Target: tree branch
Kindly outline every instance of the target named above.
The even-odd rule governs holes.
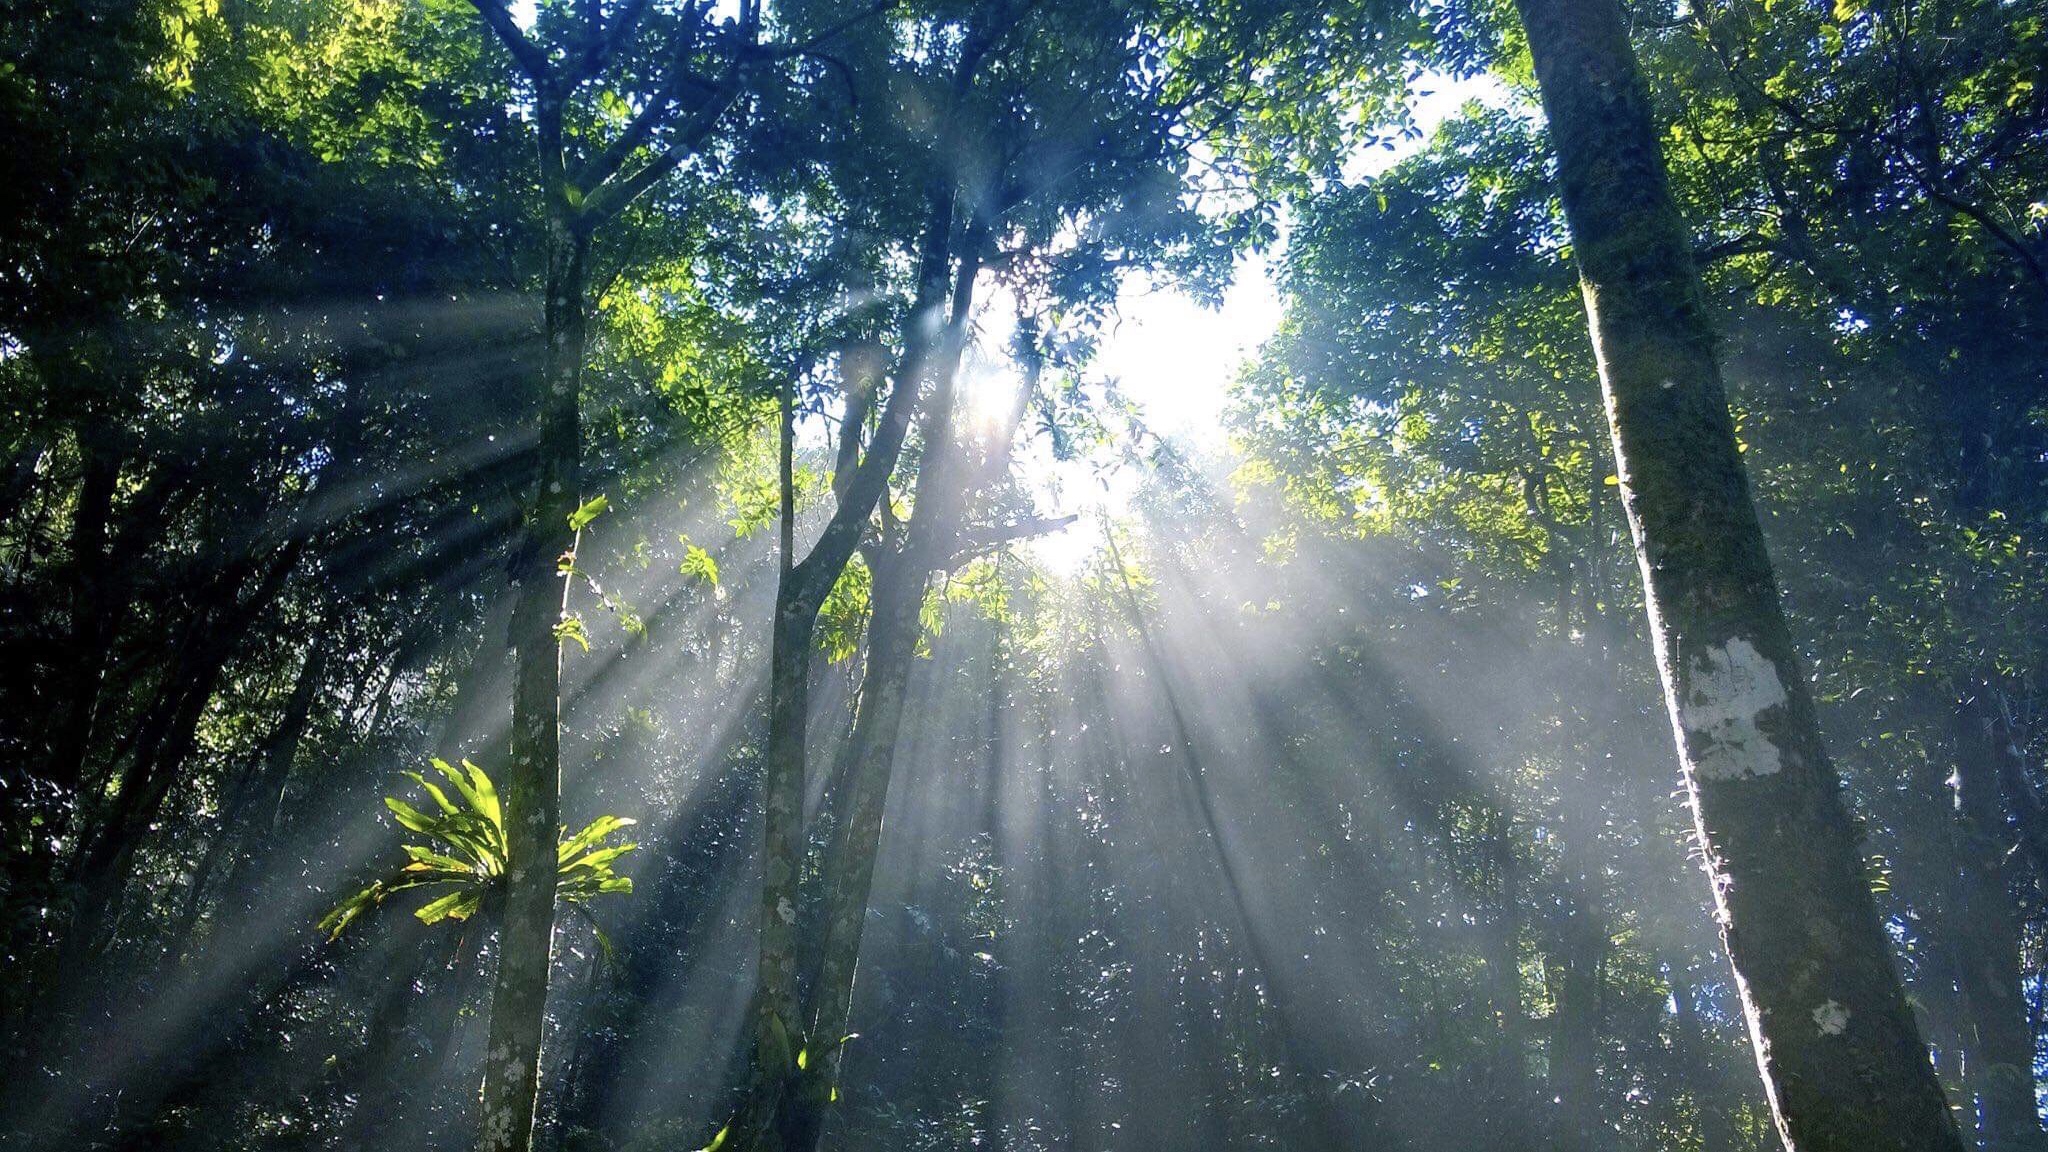
[[[587,200],[586,209],[592,222],[600,222],[616,215],[696,153],[698,148],[737,97],[742,66],[736,57],[716,87],[678,129],[675,137],[659,155],[628,177],[603,184]]]
[[[603,70],[636,29],[648,5],[648,0],[626,0],[624,7],[614,16],[608,27],[601,27],[599,21],[593,19],[588,43],[575,69],[576,78],[580,81],[594,77]],[[692,12],[696,11],[697,5],[691,5]]]
[[[718,93],[717,85],[679,62],[670,82],[654,95],[621,133],[597,155],[580,167],[576,176],[578,183],[587,188],[596,188],[618,173],[632,154],[647,142],[669,111],[672,103],[684,87],[697,87],[704,91],[708,100]]]
[[[956,539],[954,547],[941,566],[951,568],[967,560],[996,550],[1008,544],[1060,531],[1078,521],[1077,513],[1053,517],[1034,517],[1015,522],[962,532]]]
[[[910,315],[905,352],[887,400],[883,403],[875,434],[818,540],[797,568],[793,578],[805,585],[799,596],[819,602],[855,550],[877,503],[884,497],[930,369],[927,363],[951,333],[942,310],[946,304],[956,190],[950,182],[939,182],[929,191],[929,216],[922,241],[917,293]]]
[[[485,23],[509,52],[521,72],[538,86],[549,77],[550,66],[545,53],[518,25],[511,15],[509,4],[499,0],[472,0],[473,5]]]

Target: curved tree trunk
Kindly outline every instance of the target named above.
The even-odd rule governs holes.
[[[1559,164],[1561,190],[1591,325],[1627,513],[1645,581],[1652,638],[1717,907],[1778,1132],[1794,1152],[1949,1152],[1962,1146],[1910,1013],[1870,896],[1854,827],[1845,810],[1787,627],[1735,437],[1684,223],[1671,197],[1644,84],[1616,0],[1519,0]]]
[[[816,1148],[843,1053],[870,897],[910,675],[922,629],[921,613],[934,571],[949,567],[975,477],[969,474],[954,423],[956,386],[981,266],[983,232],[969,224],[952,286],[950,319],[937,339],[936,355],[926,375],[933,388],[923,423],[923,445],[912,518],[900,544],[875,548],[868,647],[855,723],[845,754],[845,770],[832,803],[842,817],[834,822],[822,869],[821,921],[816,927],[815,971],[807,982],[802,1018],[813,1047],[822,1048],[819,1082],[827,1089],[791,1096],[784,1126],[791,1152]]]

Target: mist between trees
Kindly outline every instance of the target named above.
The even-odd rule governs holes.
[[[2048,14],[2039,0],[1431,0],[874,0],[0,0],[0,860],[0,1148],[178,1150],[1540,1149],[1562,1152],[2043,1152],[2041,1041],[2048,1015],[2048,687]],[[1225,289],[1247,265],[1272,269],[1282,319],[1232,371],[1220,427],[1186,439],[1153,430],[1217,400],[1113,349],[1148,293],[1180,293],[1242,331]],[[1484,94],[1441,118],[1440,84]]]

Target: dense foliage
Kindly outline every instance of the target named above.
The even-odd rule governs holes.
[[[1510,5],[1056,0],[723,4],[661,0],[0,0],[0,901],[0,1148],[458,1148],[475,1143],[517,883],[558,907],[531,1002],[543,1012],[535,1147],[581,1152],[823,1143],[841,1149],[1762,1149],[1778,1145],[1684,804],[1572,243],[1525,33]],[[1625,8],[1716,332],[1742,456],[1907,999],[1966,1142],[1990,1152],[2048,1149],[2039,1114],[2048,981],[2048,8],[2038,0],[1648,0]],[[1162,440],[1098,360],[1142,288],[1217,302],[1251,253],[1272,265],[1284,318],[1236,377],[1218,436]],[[534,740],[532,617],[549,633],[560,750],[542,765]],[[560,815],[520,831],[499,798],[511,777],[560,794]],[[1479,98],[1425,118],[1417,94],[1451,83]],[[509,845],[522,834],[557,851],[532,872]]]

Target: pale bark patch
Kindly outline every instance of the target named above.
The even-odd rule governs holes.
[[[1815,1009],[1811,1015],[1821,1034],[1829,1036],[1839,1036],[1845,1031],[1850,1018],[1850,1011],[1835,1000],[1830,999]]]
[[[1757,724],[1762,713],[1786,704],[1788,693],[1773,664],[1747,640],[1739,637],[1705,651],[1695,667],[1680,717],[1694,751],[1693,771],[1699,778],[1718,781],[1772,775],[1782,770],[1781,752]]]

